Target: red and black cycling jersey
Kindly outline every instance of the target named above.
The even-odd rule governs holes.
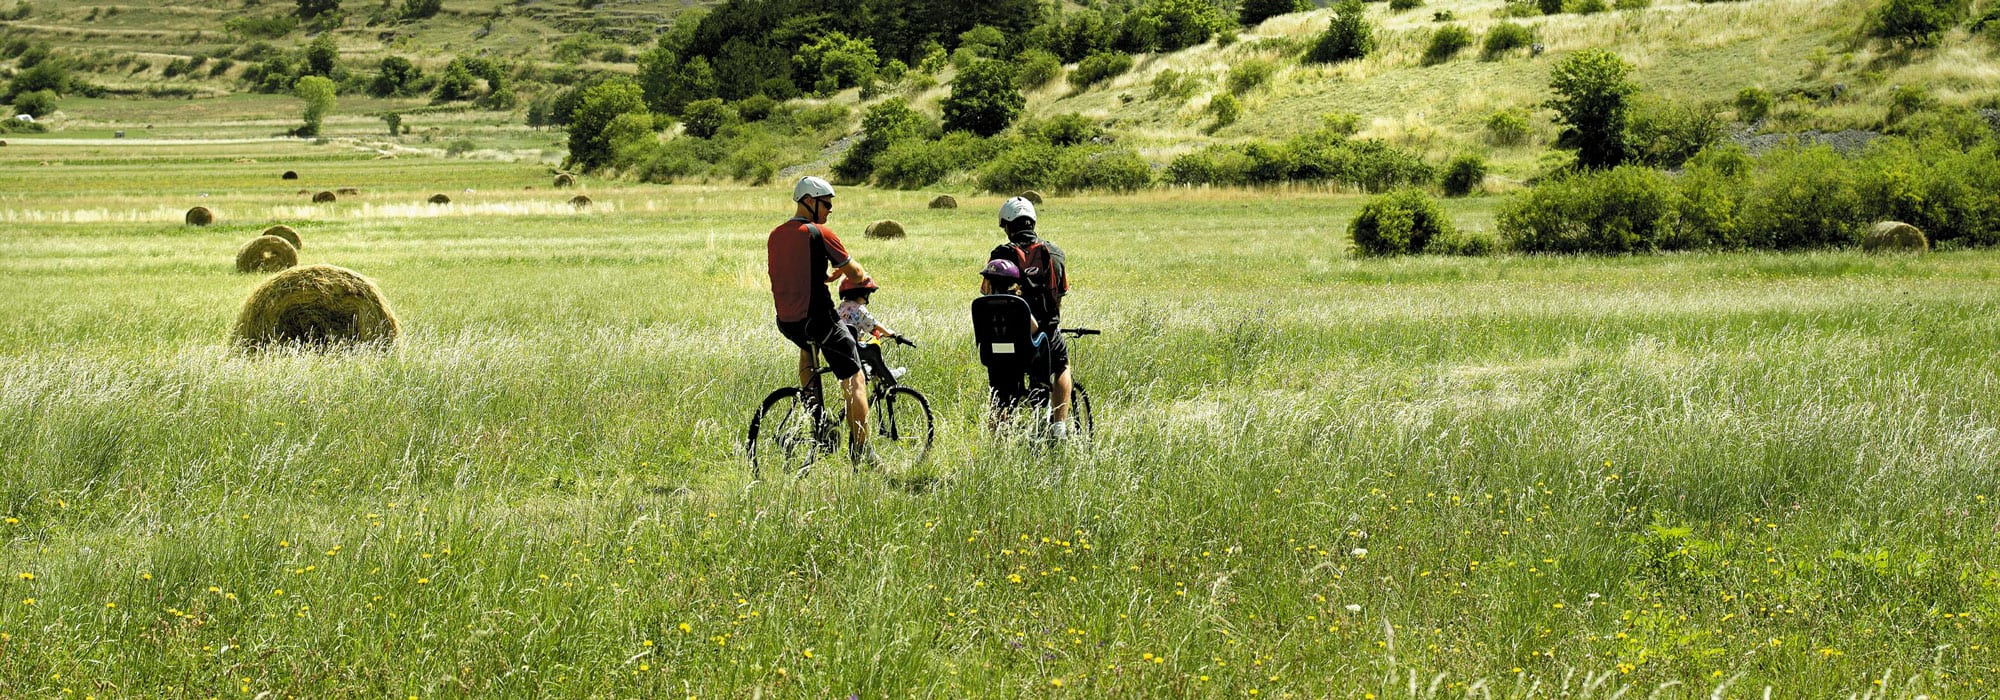
[[[834,317],[835,308],[826,282],[830,269],[845,266],[850,262],[850,255],[834,232],[822,225],[814,225],[801,218],[793,218],[773,229],[767,240],[767,268],[778,321],[800,321],[811,315]]]
[[[1061,301],[1070,288],[1063,251],[1053,243],[1040,238],[1031,231],[1011,236],[1009,242],[996,247],[989,255],[989,260],[1005,260],[1015,263],[1022,272],[1024,279],[1022,297],[1027,300],[1037,322],[1045,331],[1059,327]]]

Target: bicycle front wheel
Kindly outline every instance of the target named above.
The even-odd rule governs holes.
[[[1071,403],[1068,419],[1070,433],[1075,439],[1088,440],[1094,431],[1094,421],[1093,408],[1090,398],[1083,385],[1079,381],[1072,384]]]
[[[876,402],[872,419],[876,423],[871,447],[885,466],[906,467],[921,463],[927,456],[935,437],[935,422],[927,397],[913,388],[897,386],[890,389]]]
[[[802,472],[810,468],[820,451],[814,433],[813,411],[797,387],[780,388],[768,395],[752,418],[746,435],[745,450],[751,463],[753,478],[762,478],[766,474]]]

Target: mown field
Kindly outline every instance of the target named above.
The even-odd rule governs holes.
[[[940,449],[922,469],[752,480],[737,443],[754,401],[789,378],[791,351],[771,327],[761,237],[788,213],[784,188],[622,186],[585,180],[594,207],[573,211],[540,166],[441,159],[370,160],[367,152],[284,143],[102,149],[11,141],[0,160],[0,697],[1595,697],[1990,697],[2000,679],[2000,361],[2000,254],[1979,251],[1892,258],[1846,253],[1366,260],[1348,256],[1344,228],[1362,197],[1315,191],[1185,191],[1049,200],[1043,230],[1068,250],[1077,287],[1064,316],[1107,333],[1076,344],[1077,367],[1099,402],[1100,433],[1091,448],[1043,452],[982,434],[983,386],[965,317],[999,198],[971,195],[955,213],[924,210],[929,193],[844,189],[832,225],[884,285],[875,310],[924,345],[896,356],[943,417]],[[257,277],[230,272],[235,248],[270,222],[300,229],[303,262],[342,264],[379,282],[406,330],[393,355],[243,357],[228,350],[226,329]],[[1489,227],[1494,198],[1452,202],[1461,226]],[[885,217],[910,226],[906,241],[863,240],[862,225]],[[294,192],[347,186],[363,194],[316,207]],[[180,212],[199,203],[220,212],[218,226],[182,227]]]

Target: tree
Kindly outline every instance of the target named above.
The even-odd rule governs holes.
[[[1240,23],[1246,27],[1254,26],[1271,17],[1313,9],[1309,0],[1243,0],[1239,8],[1238,18]]]
[[[416,83],[421,77],[421,70],[407,59],[399,56],[389,56],[382,59],[379,65],[377,76],[370,86],[370,94],[379,97],[387,97],[407,95],[413,91]]]
[[[1558,113],[1557,121],[1565,125],[1558,142],[1577,149],[1579,166],[1591,169],[1609,168],[1623,163],[1630,154],[1626,136],[1630,107],[1630,99],[1637,89],[1628,79],[1632,67],[1610,52],[1600,49],[1589,49],[1573,54],[1561,62],[1552,73],[1551,86],[1556,95],[1546,104]]]
[[[869,107],[862,120],[863,139],[851,147],[841,162],[835,165],[834,174],[845,182],[865,182],[873,173],[875,158],[896,141],[922,138],[935,129],[928,119],[911,107],[904,97],[895,97]]]
[[[1936,46],[1942,34],[1963,20],[1969,9],[1965,0],[1886,0],[1870,15],[1868,30],[1870,35],[1914,48]]]
[[[820,95],[828,95],[843,89],[864,86],[874,81],[879,60],[871,40],[853,38],[837,30],[820,36],[817,40],[800,48],[793,58],[795,69],[794,76],[802,87]]]
[[[444,102],[472,99],[476,86],[476,79],[463,59],[454,59],[447,66],[438,83],[437,100]]]
[[[13,97],[27,92],[48,91],[59,94],[68,94],[71,81],[67,70],[54,61],[43,61],[30,68],[15,75],[6,92],[7,99],[11,101]]]
[[[415,20],[426,19],[436,15],[441,10],[442,0],[404,0],[403,7],[401,14],[402,18],[408,20]]]
[[[306,67],[306,74],[327,77],[332,77],[338,57],[338,47],[331,33],[324,33],[308,44],[304,52]]]
[[[393,137],[401,135],[402,117],[397,113],[391,112],[382,115],[382,118],[389,130],[389,135]]]
[[[305,102],[303,113],[303,124],[295,133],[301,137],[311,137],[319,135],[324,118],[335,107],[337,87],[332,80],[319,76],[305,76],[298,79],[294,86],[294,95]]]
[[[335,15],[340,11],[340,0],[296,0],[296,15],[302,20],[309,22],[319,19],[324,16]]]
[[[1374,49],[1373,28],[1365,19],[1365,7],[1362,0],[1342,0],[1335,8],[1335,13],[1330,26],[1308,53],[1306,61],[1320,63],[1337,63],[1363,58]]]
[[[19,94],[13,98],[12,103],[15,113],[27,115],[39,119],[57,110],[57,95],[49,90],[36,90]]]
[[[1227,27],[1229,21],[1220,8],[1207,0],[1152,0],[1132,13],[1148,23],[1153,34],[1153,48],[1162,52],[1170,52],[1205,43],[1216,33]]]
[[[683,111],[682,118],[687,135],[701,138],[712,138],[725,127],[738,123],[740,117],[737,111],[718,98],[709,98],[688,103]]]
[[[966,67],[954,81],[951,94],[941,102],[945,131],[968,131],[981,136],[992,136],[1006,129],[1018,116],[1025,106],[1025,96],[1015,87],[1011,68],[1000,60],[983,60]]]
[[[605,132],[614,120],[625,114],[650,115],[644,103],[643,89],[632,82],[620,79],[606,82],[589,88],[582,93],[579,103],[571,117],[568,145],[570,151],[569,160],[572,166],[584,170],[594,170],[611,164],[613,154],[612,145],[605,139]]]

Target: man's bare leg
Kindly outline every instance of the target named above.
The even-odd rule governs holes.
[[[851,452],[857,455],[861,454],[868,440],[868,407],[866,401],[866,372],[858,372],[839,382],[847,403],[847,423]]]
[[[1071,371],[1066,367],[1053,384],[1053,394],[1054,404],[1052,419],[1054,423],[1062,423],[1067,420],[1070,412],[1073,383]]]

